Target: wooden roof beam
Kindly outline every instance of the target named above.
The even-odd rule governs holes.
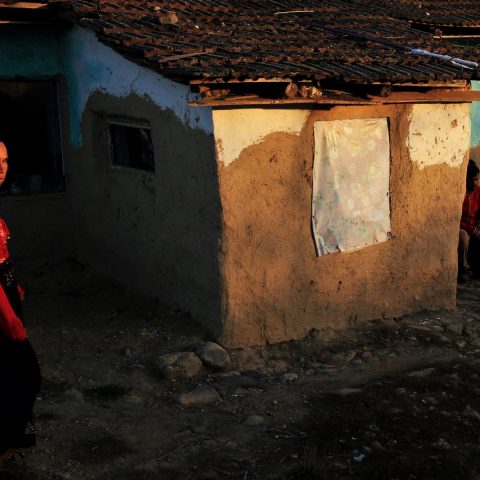
[[[0,2],[0,9],[2,8],[17,9],[37,9],[44,8],[48,7],[48,4],[44,3],[36,2],[18,2],[10,3]]]
[[[345,95],[329,95],[325,94],[316,98],[295,98],[281,99],[253,98],[247,95],[243,96],[226,96],[223,98],[211,98],[207,97],[197,101],[188,103],[190,106],[199,107],[205,106],[212,107],[268,105],[274,106],[279,105],[360,105],[401,104],[426,103],[470,103],[473,101],[480,101],[480,91],[464,90],[443,90],[437,89],[426,92],[393,92],[387,96],[369,95],[368,98],[361,98]]]

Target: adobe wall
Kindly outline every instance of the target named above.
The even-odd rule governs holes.
[[[68,193],[55,193],[12,196],[1,197],[0,202],[0,215],[6,222],[11,232],[11,240],[9,244],[9,249],[18,271],[25,270],[31,271],[35,268],[53,262],[61,262],[75,254],[72,242],[72,213]]]
[[[98,41],[93,32],[75,26],[64,35],[62,46],[66,81],[68,85],[69,123],[68,154],[71,169],[69,187],[72,197],[76,252],[79,259],[94,268],[126,284],[133,289],[171,304],[178,304],[218,335],[220,330],[220,296],[218,254],[221,220],[217,171],[210,110],[188,108],[188,101],[194,97],[188,86],[175,83],[129,61]],[[128,123],[146,122],[150,125],[155,159],[155,173],[111,166],[106,132],[108,120],[120,118]]]
[[[220,296],[218,254],[221,222],[220,217],[219,191],[213,137],[203,131],[186,126],[171,110],[161,108],[148,98],[133,94],[121,98],[96,91],[91,95],[83,116],[82,128],[83,146],[72,151],[71,182],[78,256],[80,260],[124,283],[133,289],[171,304],[178,304],[218,335],[220,320]],[[106,132],[108,119],[117,117],[150,122],[155,161],[155,173],[129,168],[111,166]]]
[[[469,104],[360,107],[339,107],[328,110],[301,111],[283,109],[215,110],[213,114],[224,224],[221,264],[224,329],[220,340],[226,345],[237,346],[269,343],[301,338],[311,329],[339,328],[376,318],[396,316],[424,309],[454,309],[456,289],[458,227],[465,182],[465,161],[470,131],[469,120]],[[338,253],[317,257],[311,228],[312,172],[314,154],[313,127],[315,121],[388,116],[390,127],[391,168],[390,184],[392,240],[350,253]],[[285,120],[280,128],[276,122],[279,116]]]

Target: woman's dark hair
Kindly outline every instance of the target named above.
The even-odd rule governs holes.
[[[479,168],[474,160],[470,159],[468,163],[467,170],[467,177],[471,177],[469,178],[475,177],[480,174],[480,170]]]

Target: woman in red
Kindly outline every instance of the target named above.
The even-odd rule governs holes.
[[[10,237],[10,232],[4,221],[0,219],[0,464],[16,455],[13,449],[30,447],[35,445],[35,435],[32,431],[31,425],[33,405],[40,386],[40,371],[37,359],[32,347],[27,337],[27,333],[24,325],[21,301],[22,292],[17,283],[11,260],[9,255],[7,243]],[[0,186],[5,180],[8,169],[8,152],[4,143],[0,141]]]
[[[460,225],[460,231],[458,252],[459,256],[459,264],[458,277],[459,281],[464,281],[469,270],[477,277],[480,273],[480,223],[479,219],[480,207],[480,187],[478,186],[480,169],[473,160],[469,160],[467,169],[466,192],[462,208],[462,213]]]

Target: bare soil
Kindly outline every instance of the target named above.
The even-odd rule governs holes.
[[[233,364],[225,371],[204,370],[193,380],[165,380],[155,370],[155,360],[165,352],[193,351],[210,337],[187,313],[141,297],[72,261],[18,273],[28,293],[25,303],[29,335],[42,365],[43,385],[36,406],[37,447],[25,452],[25,465],[9,464],[0,469],[0,479],[56,480],[251,479],[453,479],[475,479],[480,477],[480,312],[480,281],[472,280],[458,289],[458,309],[453,311],[426,312],[396,319],[381,319],[343,332],[314,332],[301,342],[292,342],[264,347],[229,351]],[[220,394],[220,401],[183,408],[177,395],[195,390],[200,385],[210,385]]]

